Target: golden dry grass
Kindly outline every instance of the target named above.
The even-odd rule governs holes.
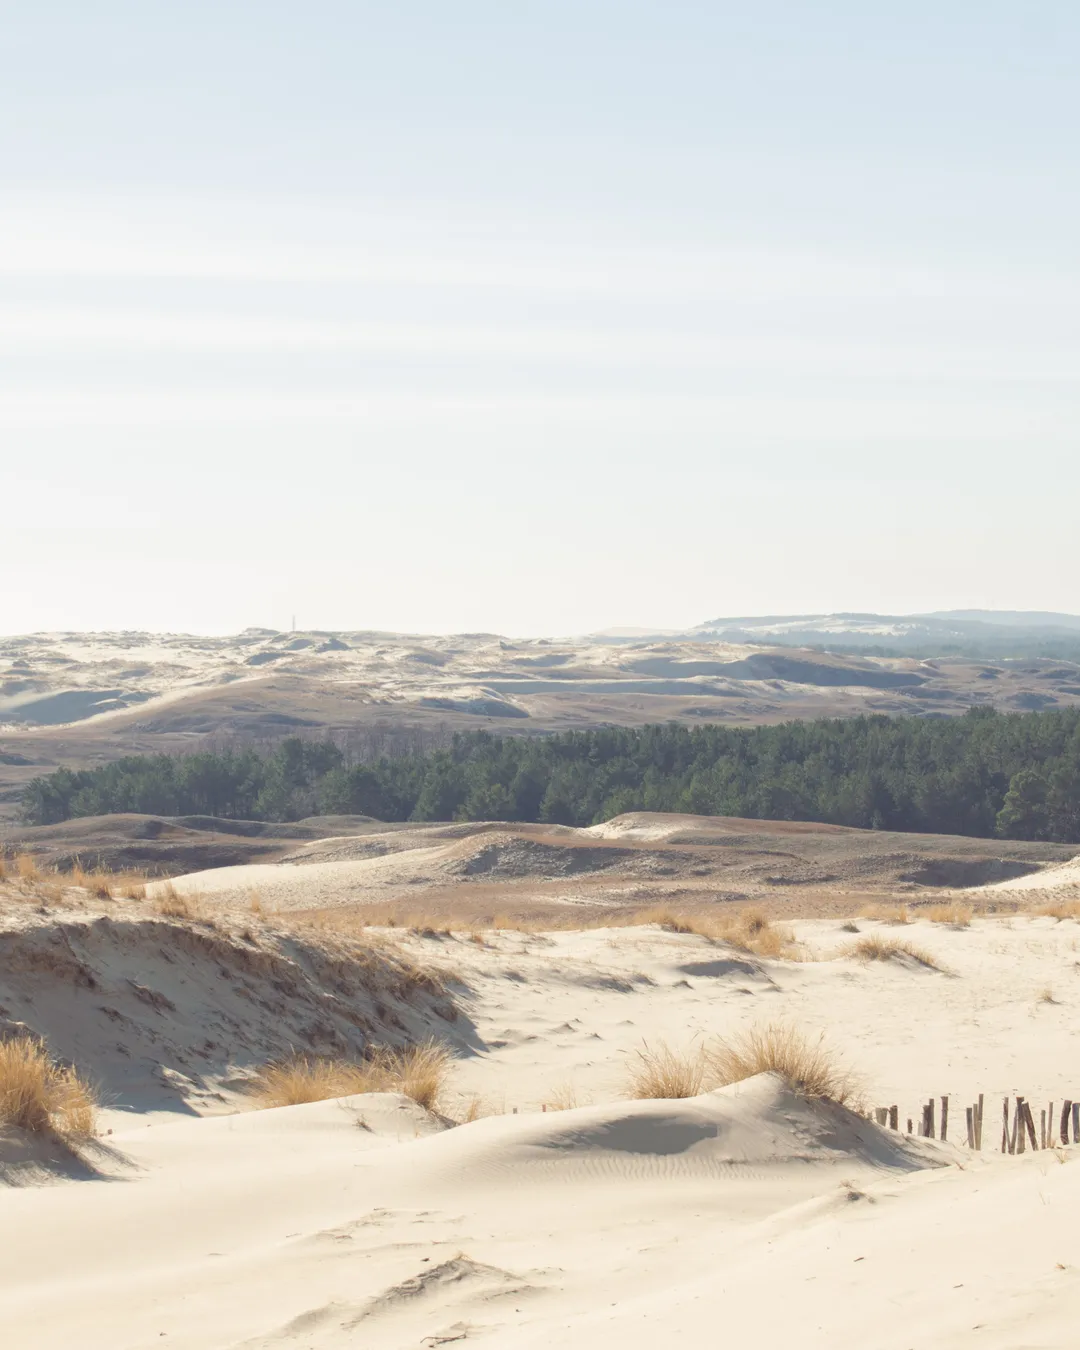
[[[575,1109],[581,1104],[575,1086],[571,1083],[567,1082],[556,1087],[548,1094],[543,1104],[545,1110],[556,1112]]]
[[[1067,919],[1080,919],[1080,899],[1069,899],[1065,898],[1042,903],[1031,911],[1035,915],[1054,918],[1060,921]]]
[[[38,866],[36,859],[28,853],[20,853],[15,860],[15,874],[22,882],[34,882],[42,879],[42,873]]]
[[[51,1059],[44,1044],[27,1034],[0,1042],[0,1123],[36,1133],[53,1135],[66,1140],[80,1140],[92,1137],[95,1131],[97,1105],[92,1088],[75,1070],[59,1066]]]
[[[661,907],[643,910],[623,921],[632,926],[656,924],[672,932],[698,935],[712,941],[724,942],[740,951],[767,958],[798,960],[801,956],[793,934],[787,926],[774,924],[758,909],[733,910],[719,906],[713,909],[685,911]]]
[[[871,903],[860,908],[857,917],[872,919],[891,924],[906,925],[912,922],[911,914],[905,904],[890,905],[879,903]]]
[[[842,949],[841,955],[868,962],[875,961],[908,960],[930,969],[939,970],[943,968],[927,951],[906,940],[872,932],[863,935],[856,941]]]
[[[709,1054],[703,1045],[680,1052],[661,1042],[655,1047],[645,1044],[637,1051],[629,1067],[626,1091],[628,1097],[641,1100],[664,1099],[681,1099],[696,1096],[715,1085],[708,1081],[710,1066]]]
[[[197,901],[178,892],[171,881],[162,886],[153,900],[153,906],[157,913],[164,917],[188,920],[194,920],[202,916]]]
[[[626,1095],[635,1099],[685,1099],[765,1073],[776,1073],[802,1095],[853,1105],[861,1095],[862,1082],[825,1043],[823,1037],[811,1041],[792,1024],[774,1022],[744,1031],[730,1039],[677,1050],[663,1043],[653,1046],[645,1044],[636,1053],[629,1067]]]
[[[804,1095],[844,1104],[854,1102],[861,1093],[861,1084],[857,1076],[842,1064],[835,1053],[825,1044],[823,1036],[811,1041],[790,1023],[774,1022],[761,1027],[751,1028],[729,1041],[722,1042],[707,1051],[709,1078],[714,1086],[724,1086],[768,1072],[777,1073],[795,1090]]]
[[[922,917],[933,923],[948,925],[955,928],[965,928],[970,926],[973,915],[973,906],[954,901],[953,903],[934,906],[922,911]]]
[[[436,1111],[448,1071],[451,1057],[449,1050],[438,1042],[430,1041],[402,1049],[379,1049],[368,1060],[350,1061],[300,1055],[264,1067],[259,1071],[250,1088],[251,1096],[264,1108],[295,1105],[363,1093],[382,1092],[402,1092],[427,1110]]]

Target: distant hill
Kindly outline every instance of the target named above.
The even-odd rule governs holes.
[[[929,656],[939,654],[964,653],[986,657],[1016,657],[1045,655],[1075,658],[1080,650],[1080,616],[1059,613],[973,610],[949,611],[920,615],[893,615],[837,612],[832,614],[747,616],[711,619],[691,632],[700,640],[783,645],[862,652]]]

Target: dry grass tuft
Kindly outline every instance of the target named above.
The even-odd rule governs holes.
[[[200,917],[200,911],[196,902],[189,897],[178,893],[171,881],[164,884],[154,900],[154,908],[160,916],[188,920],[194,920]]]
[[[941,967],[929,953],[906,940],[882,935],[879,931],[865,934],[842,950],[841,955],[852,957],[864,961],[875,961],[906,960],[914,962],[929,969],[940,970]]]
[[[15,860],[15,873],[22,882],[35,882],[42,879],[42,873],[34,856],[25,852],[17,856]]]
[[[783,1023],[771,1023],[762,1027],[749,1029],[733,1040],[719,1045],[707,1051],[709,1076],[712,1086],[724,1086],[768,1072],[777,1073],[794,1089],[804,1095],[843,1104],[853,1102],[859,1095],[861,1086],[856,1076],[840,1064],[835,1054],[825,1045],[823,1037],[811,1042],[794,1026]]]
[[[681,1053],[662,1043],[654,1048],[645,1043],[638,1051],[630,1067],[626,1096],[642,1100],[665,1099],[682,1099],[699,1095],[715,1084],[707,1083],[710,1064],[708,1052],[702,1046]]]
[[[1048,1004],[1053,1005],[1057,1003],[1052,986],[1047,985],[1040,990],[1038,997],[1037,1002],[1041,1004]]]
[[[450,1050],[439,1042],[429,1039],[423,1043],[403,1049],[382,1051],[373,1061],[376,1068],[384,1074],[390,1086],[380,1089],[402,1092],[419,1105],[430,1111],[437,1110],[451,1060]]]
[[[300,1055],[261,1068],[250,1089],[258,1105],[265,1108],[294,1105],[371,1092],[402,1092],[427,1110],[434,1111],[437,1107],[451,1060],[449,1049],[430,1039],[418,1045],[401,1049],[382,1049],[375,1051],[370,1059],[356,1062]]]
[[[548,1096],[543,1104],[546,1110],[556,1112],[575,1109],[581,1105],[576,1089],[573,1084],[568,1082],[556,1087]]]
[[[753,909],[732,911],[724,908],[689,912],[675,911],[662,906],[635,914],[631,921],[633,925],[656,924],[672,932],[697,935],[712,941],[724,942],[740,951],[766,958],[799,960],[800,953],[792,931],[784,925],[774,925],[761,911]]]
[[[956,902],[936,906],[923,910],[923,916],[932,923],[945,924],[955,928],[965,928],[970,926],[973,915],[972,905]]]
[[[51,1134],[65,1140],[83,1140],[92,1137],[95,1131],[97,1105],[92,1088],[75,1070],[59,1066],[52,1061],[44,1044],[27,1034],[0,1042],[0,1123],[40,1134]]]
[[[1035,908],[1032,913],[1039,916],[1052,917],[1060,921],[1067,919],[1080,919],[1080,899],[1059,899],[1044,903]]]
[[[897,905],[869,904],[860,909],[858,917],[877,920],[881,922],[898,925],[906,925],[912,922],[910,913],[906,905],[901,904]]]

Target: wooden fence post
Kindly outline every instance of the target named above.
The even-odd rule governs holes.
[[[883,1127],[887,1124],[888,1114],[888,1107],[879,1107],[874,1109],[875,1120],[878,1125]]]
[[[940,1131],[939,1138],[944,1142],[947,1138],[949,1107],[949,1097],[945,1095],[940,1098],[941,1106]]]
[[[911,1135],[913,1131],[913,1123],[911,1118],[907,1118],[907,1127],[906,1131],[907,1135]]]
[[[1047,1146],[1047,1111],[1044,1107],[1040,1112],[1040,1131],[1039,1135],[1040,1141],[1040,1148],[1045,1149]]]
[[[976,1124],[976,1149],[981,1151],[982,1147],[983,1131],[983,1122],[984,1094],[980,1093],[978,1097]]]
[[[1069,1120],[1072,1104],[1070,1100],[1066,1099],[1063,1103],[1060,1120],[1059,1135],[1061,1143],[1065,1145],[1069,1144]]]
[[[1072,1143],[1080,1143],[1080,1102],[1073,1101],[1071,1110],[1072,1128]]]
[[[973,1150],[975,1146],[974,1108],[970,1106],[965,1109],[966,1121],[967,1143],[968,1147]]]
[[[1010,1138],[1009,1153],[1014,1155],[1019,1147],[1021,1153],[1024,1149],[1023,1134],[1020,1122],[1022,1118],[1022,1098],[1016,1098],[1016,1104]]]
[[[1037,1151],[1036,1136],[1034,1123],[1032,1113],[1029,1104],[1025,1101],[1023,1110],[1024,1116],[1024,1120],[1031,1145],[1032,1151]]]
[[[1011,1151],[1010,1144],[1009,1119],[1009,1100],[1006,1096],[1003,1101],[1003,1118],[1002,1133],[1001,1152],[1004,1154]]]

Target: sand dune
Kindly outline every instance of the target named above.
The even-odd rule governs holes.
[[[1080,1094],[1073,1066],[1080,922],[1020,913],[961,922],[865,920],[793,919],[789,960],[757,955],[705,936],[653,924],[546,931],[350,928],[348,906],[276,916],[208,895],[201,919],[173,899],[112,900],[9,882],[0,887],[0,1017],[38,1032],[103,1086],[106,1134],[72,1152],[0,1130],[0,1321],[12,1343],[35,1347],[336,1350],[357,1345],[387,1350],[475,1341],[516,1350],[710,1344],[723,1339],[847,1349],[1072,1347],[1080,1304],[1072,1233],[1080,1186],[1075,1146],[1006,1157],[997,1152],[1002,1097],[1024,1093],[1036,1109]],[[628,1070],[643,1045],[694,1048],[779,1019],[817,1037],[865,1081],[864,1105],[898,1104],[902,1127],[930,1095],[952,1097],[949,1143],[883,1129],[853,1110],[804,1097],[770,1074],[684,1100],[627,1101]],[[343,1054],[435,1034],[455,1052],[437,1116],[401,1095],[382,1093],[259,1111],[242,1089],[255,1064],[293,1049]],[[450,830],[374,857],[275,866],[285,880],[335,869],[413,865],[422,850],[448,869],[574,844],[567,836]],[[651,858],[662,821],[642,820],[607,841],[588,832],[580,848]],[[922,947],[930,961],[858,961],[848,945],[865,933]],[[965,1147],[963,1106],[982,1091],[988,1104],[984,1152]]]

